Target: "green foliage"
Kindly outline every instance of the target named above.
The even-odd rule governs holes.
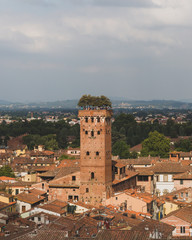
[[[138,153],[135,151],[134,151],[130,153],[130,157],[128,158],[134,159],[138,158]]]
[[[46,150],[57,150],[59,149],[58,144],[56,140],[56,136],[52,134],[50,134],[45,136],[35,135],[28,135],[23,137],[23,141],[25,145],[26,144],[30,150],[33,150],[35,146],[42,145],[44,145]]]
[[[86,95],[83,95],[80,99],[78,103],[79,108],[80,107],[85,107],[83,108],[90,107],[110,107],[110,108],[112,107],[112,103],[111,103],[110,99],[105,96],[101,95],[99,98],[99,96],[95,97],[97,96]]]
[[[188,152],[192,151],[192,144],[191,139],[183,139],[179,140],[179,142],[177,142],[174,144],[175,148],[175,150],[179,151]]]
[[[118,155],[121,159],[126,159],[130,157],[129,146],[123,141],[120,140],[116,142],[113,146],[112,150],[112,154],[116,156]]]
[[[15,177],[14,173],[9,165],[4,165],[4,166],[0,168],[0,176],[3,176],[15,178]]]
[[[169,139],[164,136],[165,135],[158,133],[160,132],[155,131],[149,133],[149,137],[143,141],[142,145],[142,149],[141,154],[143,156],[147,156],[149,155],[153,156],[168,157],[168,155],[170,148],[170,143]]]
[[[65,159],[69,159],[74,160],[76,158],[73,156],[71,156],[64,154],[60,156],[59,159],[61,161]]]

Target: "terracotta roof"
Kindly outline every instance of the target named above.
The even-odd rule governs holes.
[[[113,183],[112,181],[113,185],[114,185],[125,181],[131,178],[136,176],[137,174],[138,176],[138,173],[133,171],[128,171],[127,169],[126,174],[128,175],[123,178],[119,180],[118,179],[114,179]]]
[[[172,178],[175,179],[179,179],[188,180],[192,180],[192,172],[190,169],[189,171],[179,174],[176,175]]]
[[[34,183],[32,182],[28,182],[20,181],[16,181],[18,182],[9,183],[5,183],[5,186],[16,187],[23,187],[30,186]]]
[[[0,192],[0,196],[3,196],[8,198],[12,197],[12,195],[5,192]]]
[[[171,216],[176,216],[176,217],[181,219],[191,224],[192,222],[192,207],[185,207],[181,208],[168,214],[168,215],[163,218],[163,219],[168,218]]]
[[[156,197],[153,197],[150,193],[144,192],[144,193],[136,191],[138,190],[131,189],[127,189],[129,190],[126,190],[123,192],[131,196],[132,197],[138,198],[143,201],[147,203],[151,203]]]
[[[1,176],[0,179],[0,181],[11,180],[15,180],[15,178],[13,178],[5,176]]]
[[[4,210],[6,208],[12,206],[10,205],[15,205],[16,203],[17,202],[5,203],[0,201],[0,211]]]
[[[48,166],[38,166],[34,167],[34,171],[39,172],[47,172],[48,171],[53,170],[57,167],[56,166],[55,164],[52,164]]]
[[[159,220],[145,219],[145,220],[141,222],[138,226],[132,228],[133,232],[135,230],[145,233],[146,231],[149,235],[150,233],[152,234],[157,230],[158,232],[162,234],[162,238],[166,238],[167,240],[167,237],[172,236],[172,231],[176,228],[172,226],[162,222],[157,221]]]
[[[31,204],[32,204],[43,201],[45,198],[45,197],[32,194],[34,193],[29,193],[23,192],[17,195],[16,196],[17,200]]]
[[[39,208],[47,210],[53,212],[60,214],[62,214],[66,213],[66,210],[62,208],[68,207],[66,206],[69,205],[65,202],[62,203],[62,205],[58,203],[59,201],[58,199],[56,203],[56,201],[49,203],[42,205],[44,206],[39,206]]]
[[[129,239],[140,240],[145,240],[149,239],[149,234],[141,232],[128,230],[101,230],[96,237],[95,240],[125,240]]]
[[[55,177],[59,171],[61,169],[57,168],[52,169],[54,170],[50,170],[46,172],[40,174],[39,176],[42,177]]]
[[[133,151],[137,152],[141,152],[142,148],[142,144],[141,143],[134,146],[131,148],[130,147],[130,152],[134,152]]]
[[[35,188],[31,189],[30,188],[30,193],[34,194],[35,195],[44,195],[48,192],[41,190],[39,190]]]
[[[192,160],[180,160],[181,164],[184,166],[190,166],[192,164]]]
[[[180,157],[192,157],[192,152],[180,152]]]
[[[62,160],[58,166],[58,168],[65,167],[79,167],[80,163],[80,161],[76,159],[74,160],[69,159],[65,159],[63,160]]]
[[[92,209],[96,207],[95,206],[87,204],[83,202],[79,201],[75,202],[71,201],[67,201],[73,205],[75,205],[83,207],[88,209]]]
[[[117,161],[117,164],[116,162],[115,167],[120,168],[122,168],[126,166],[126,164],[121,163],[123,162]]]
[[[187,169],[187,167],[182,166],[181,163],[168,161],[166,162],[157,162],[153,168],[153,171],[156,173],[181,173],[186,171]]]
[[[17,238],[14,238],[14,240],[27,240],[25,239],[32,240],[56,240],[54,239],[59,240],[69,239],[70,238],[65,238],[65,232],[61,230],[57,230],[53,229],[44,228],[42,229],[35,229],[34,231],[30,231],[29,233],[24,234],[24,235]]]
[[[72,168],[68,167],[70,168],[66,167],[62,167],[64,168],[59,168],[59,170],[56,175],[54,179],[54,180],[68,175],[73,173],[81,171],[80,170],[80,168],[78,167],[70,167]]]
[[[138,175],[143,176],[150,176],[154,175],[154,172],[152,167],[146,167],[148,168],[144,167],[146,168],[137,168],[136,170],[138,173]]]
[[[148,156],[150,157],[140,157],[136,159],[124,159],[118,160],[127,165],[150,165],[154,162],[158,161],[160,158],[158,157],[152,157]]]

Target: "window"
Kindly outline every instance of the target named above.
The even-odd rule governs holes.
[[[91,136],[94,137],[94,131],[92,129],[91,134]]]
[[[116,200],[118,200],[118,197],[116,197]]]
[[[159,175],[156,176],[156,181],[159,182]]]
[[[138,181],[146,181],[147,183],[148,179],[148,176],[138,176]]]
[[[68,200],[72,200],[73,198],[73,196],[69,195],[68,198]]]
[[[22,206],[22,212],[25,212],[26,210],[26,206]]]
[[[44,183],[42,183],[42,189],[44,189]]]
[[[86,188],[86,193],[90,192],[89,191],[89,188]]]
[[[168,182],[168,175],[163,175],[163,180],[164,182]]]
[[[87,124],[88,120],[88,117],[85,117],[85,121]]]
[[[99,152],[97,150],[96,155],[99,156]]]
[[[100,131],[97,131],[97,134],[100,135]]]
[[[97,122],[100,122],[100,118],[98,116],[97,118]]]
[[[85,131],[85,134],[88,135],[88,131]]]
[[[74,196],[74,200],[77,200],[77,202],[79,198],[78,197],[78,196]]]
[[[181,192],[181,198],[183,198],[183,192]]]
[[[86,155],[90,155],[90,152],[88,151],[87,150]]]
[[[38,217],[38,221],[41,221],[41,217]]]
[[[19,194],[19,189],[16,189],[15,191],[15,195]]]
[[[188,192],[186,192],[186,198],[188,198]]]
[[[181,178],[180,183],[180,185],[183,185],[183,180]]]
[[[182,226],[180,228],[180,233],[185,233],[185,228],[186,227]]]
[[[91,117],[91,121],[93,124],[94,120],[94,117]]]
[[[94,172],[92,172],[91,175],[91,179],[94,179],[95,175],[94,177]]]
[[[76,181],[76,176],[72,176],[72,181]]]

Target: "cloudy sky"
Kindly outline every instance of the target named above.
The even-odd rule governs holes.
[[[192,0],[0,0],[0,99],[12,101],[49,101],[71,99],[77,99],[83,94],[99,95],[103,94],[109,97],[122,97],[135,100],[140,99],[188,99],[192,97]]]

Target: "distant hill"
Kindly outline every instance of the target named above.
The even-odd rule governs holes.
[[[10,102],[5,100],[1,100],[0,98],[0,105],[8,105],[12,103]]]
[[[145,109],[192,109],[192,103],[188,102],[177,101],[171,100],[151,100],[147,101],[141,100],[125,100],[117,99],[117,98],[113,100],[112,101],[113,108],[119,108],[130,109],[134,108]],[[0,101],[0,109],[7,109],[11,110],[16,109],[76,109],[77,107],[78,100],[73,99],[75,100],[68,100],[49,102],[45,102],[23,103],[12,103],[7,101],[1,100]]]

